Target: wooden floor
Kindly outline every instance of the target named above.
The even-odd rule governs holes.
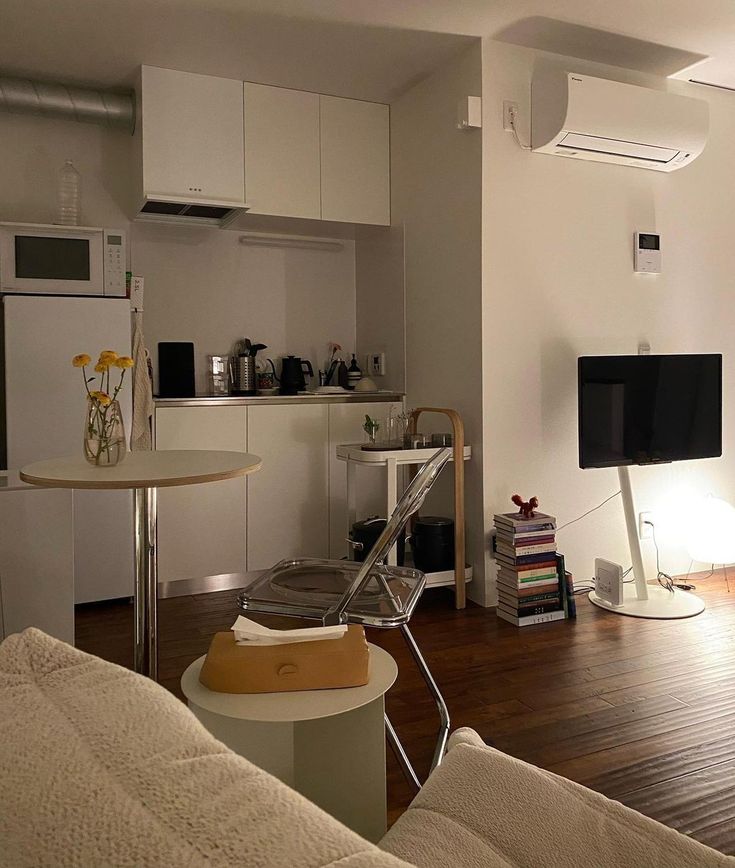
[[[495,618],[493,611],[472,606],[461,612],[453,610],[449,593],[443,589],[426,592],[410,626],[449,705],[453,726],[473,726],[487,742],[508,753],[582,783],[726,853],[735,854],[735,584],[730,595],[720,575],[700,580],[697,591],[708,603],[704,614],[684,621],[647,621],[605,613],[578,596],[578,620],[518,629]],[[234,591],[163,600],[160,604],[160,671],[162,684],[179,696],[179,676],[192,660],[206,651],[212,632],[230,628],[235,616]],[[372,632],[369,638],[392,653],[399,664],[400,678],[387,697],[387,710],[422,775],[430,762],[437,721],[433,705],[397,631]],[[119,602],[77,608],[77,646],[123,665],[131,664],[132,606]],[[393,758],[389,755],[389,819],[394,820],[413,797]]]

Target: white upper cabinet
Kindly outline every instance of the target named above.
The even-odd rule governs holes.
[[[245,146],[245,175],[246,197],[250,213],[317,219],[321,217],[319,115],[319,94],[245,82],[244,88]]]
[[[207,204],[242,204],[244,200],[243,131],[243,82],[239,81],[147,66],[142,66],[140,87],[143,176],[143,192],[148,199],[182,200]]]
[[[387,105],[322,95],[320,99],[320,114],[322,219],[326,220],[385,225],[390,224],[390,164],[389,141],[389,109]]]

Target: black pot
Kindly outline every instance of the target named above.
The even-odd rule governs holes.
[[[425,573],[439,572],[453,569],[455,556],[454,533],[454,521],[450,518],[435,516],[426,516],[418,519],[415,523],[410,540],[415,567]]]
[[[386,519],[375,516],[361,521],[355,522],[352,526],[350,534],[350,544],[352,552],[352,559],[359,562],[364,561],[368,553],[374,546],[387,523]],[[403,566],[405,558],[405,532],[401,532],[397,542],[397,564]]]

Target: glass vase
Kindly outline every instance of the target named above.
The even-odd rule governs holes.
[[[84,434],[84,454],[87,461],[93,465],[103,467],[115,466],[123,460],[127,452],[124,423],[119,402],[115,399],[105,406],[94,398],[88,398]]]

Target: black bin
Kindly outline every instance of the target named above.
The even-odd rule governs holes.
[[[431,573],[454,569],[455,550],[454,537],[454,521],[450,518],[438,516],[425,516],[416,520],[410,540],[415,567],[425,573]]]

